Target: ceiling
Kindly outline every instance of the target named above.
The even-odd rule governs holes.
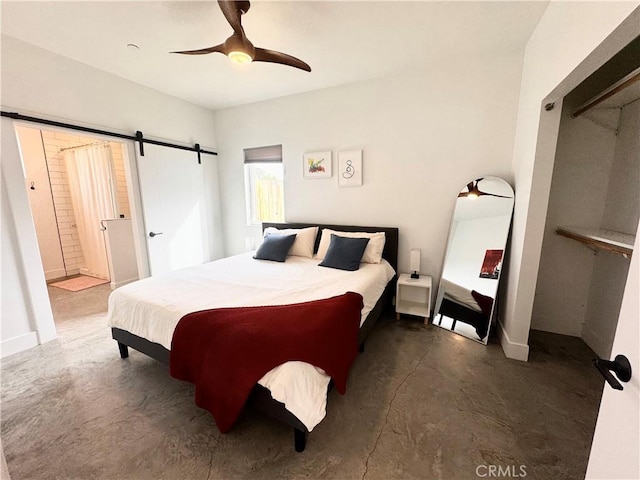
[[[522,50],[547,6],[549,1],[442,2],[424,1],[401,2],[395,1],[292,1],[286,2],[254,1],[242,21],[247,36],[256,46],[284,52],[306,61],[313,68],[311,73],[271,63],[233,64],[221,54],[193,56],[168,54],[172,51],[204,48],[222,43],[232,32],[215,1],[201,2],[136,1],[132,2],[94,1],[2,1],[1,5],[2,33],[132,81],[211,109],[219,109],[333,86],[404,73],[417,69],[434,68],[443,63],[473,57],[492,56]],[[131,42],[140,48],[127,47]]]

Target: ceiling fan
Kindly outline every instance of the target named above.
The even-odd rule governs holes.
[[[478,182],[484,179],[480,178],[467,184],[466,187],[468,191],[465,192],[463,191],[459,193],[458,198],[477,198],[481,196],[492,196],[502,198],[511,198],[513,197],[499,195],[480,191],[478,187]]]
[[[271,50],[255,47],[247,38],[241,23],[241,15],[246,14],[250,7],[250,1],[226,0],[217,0],[224,16],[231,26],[234,33],[222,44],[207,48],[196,50],[172,52],[173,53],[191,55],[198,55],[214,53],[223,53],[231,60],[240,64],[249,63],[253,61],[277,63],[290,66],[310,72],[311,68],[308,64],[299,59],[287,54]]]

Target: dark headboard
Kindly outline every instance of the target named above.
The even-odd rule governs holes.
[[[345,225],[330,225],[314,223],[262,223],[263,232],[267,227],[274,227],[279,229],[288,228],[302,228],[316,226],[320,227],[317,235],[313,252],[317,252],[321,236],[321,231],[326,228],[337,231],[354,232],[365,232],[369,233],[380,232],[384,232],[386,238],[382,257],[387,260],[397,273],[398,257],[398,240],[399,232],[398,228],[392,227],[373,227]]]

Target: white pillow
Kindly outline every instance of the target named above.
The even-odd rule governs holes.
[[[361,262],[366,263],[380,263],[386,239],[385,232],[379,232],[372,233],[362,232],[350,232],[336,231],[326,228],[322,230],[322,234],[317,254],[317,259],[324,259],[331,240],[331,233],[341,237],[356,238],[369,238],[369,241],[364,252]]]
[[[296,238],[291,248],[288,253],[289,256],[298,256],[310,258],[313,257],[315,241],[317,233],[318,226],[299,229],[278,229],[274,227],[267,227],[264,231],[264,237],[274,234],[277,235],[287,235],[296,234]]]

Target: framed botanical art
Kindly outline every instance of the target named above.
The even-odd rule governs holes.
[[[306,178],[330,178],[332,175],[332,151],[326,151],[322,152],[304,153],[303,160],[303,176]]]
[[[362,186],[362,150],[353,150],[351,151],[343,151],[338,153],[338,185],[342,187]]]

